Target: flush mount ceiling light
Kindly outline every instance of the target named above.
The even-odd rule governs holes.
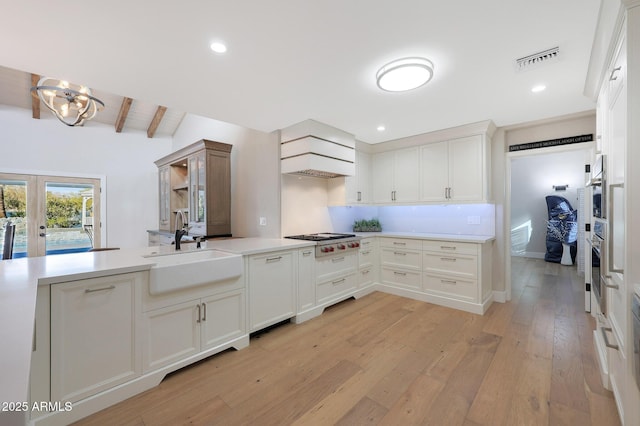
[[[385,65],[376,73],[376,80],[378,87],[385,91],[396,92],[412,90],[425,84],[433,78],[434,67],[432,62],[427,59],[418,57],[412,57],[395,60]]]
[[[92,119],[98,111],[105,107],[104,103],[98,99],[92,96],[91,91],[88,87],[72,84],[62,80],[58,80],[47,77],[44,77],[39,80],[38,84],[30,89],[32,93],[37,95],[47,108],[51,110],[56,117],[62,122],[68,126],[79,126],[83,125],[84,121]]]

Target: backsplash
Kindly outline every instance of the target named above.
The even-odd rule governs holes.
[[[408,206],[377,206],[329,207],[329,214],[334,232],[351,232],[354,220],[377,218],[381,221],[383,231],[449,234],[480,235],[495,235],[495,206],[491,204],[461,204],[459,205],[430,205]]]

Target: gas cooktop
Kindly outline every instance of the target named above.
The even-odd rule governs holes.
[[[306,234],[289,236],[285,236],[284,238],[293,239],[313,241],[326,241],[339,239],[346,238],[352,238],[356,236],[353,234],[329,233],[316,233],[314,234]]]

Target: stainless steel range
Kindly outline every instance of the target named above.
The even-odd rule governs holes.
[[[330,233],[317,233],[313,234],[306,234],[290,236],[284,238],[312,241],[316,242],[315,254],[316,258],[324,256],[349,252],[359,250],[361,237],[352,234]]]

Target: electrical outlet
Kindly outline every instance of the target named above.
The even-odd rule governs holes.
[[[468,216],[467,221],[468,224],[473,225],[480,225],[481,221],[481,220],[480,216]]]
[[[267,221],[266,217],[260,217],[259,220],[259,225],[261,226],[265,226],[267,225]]]

